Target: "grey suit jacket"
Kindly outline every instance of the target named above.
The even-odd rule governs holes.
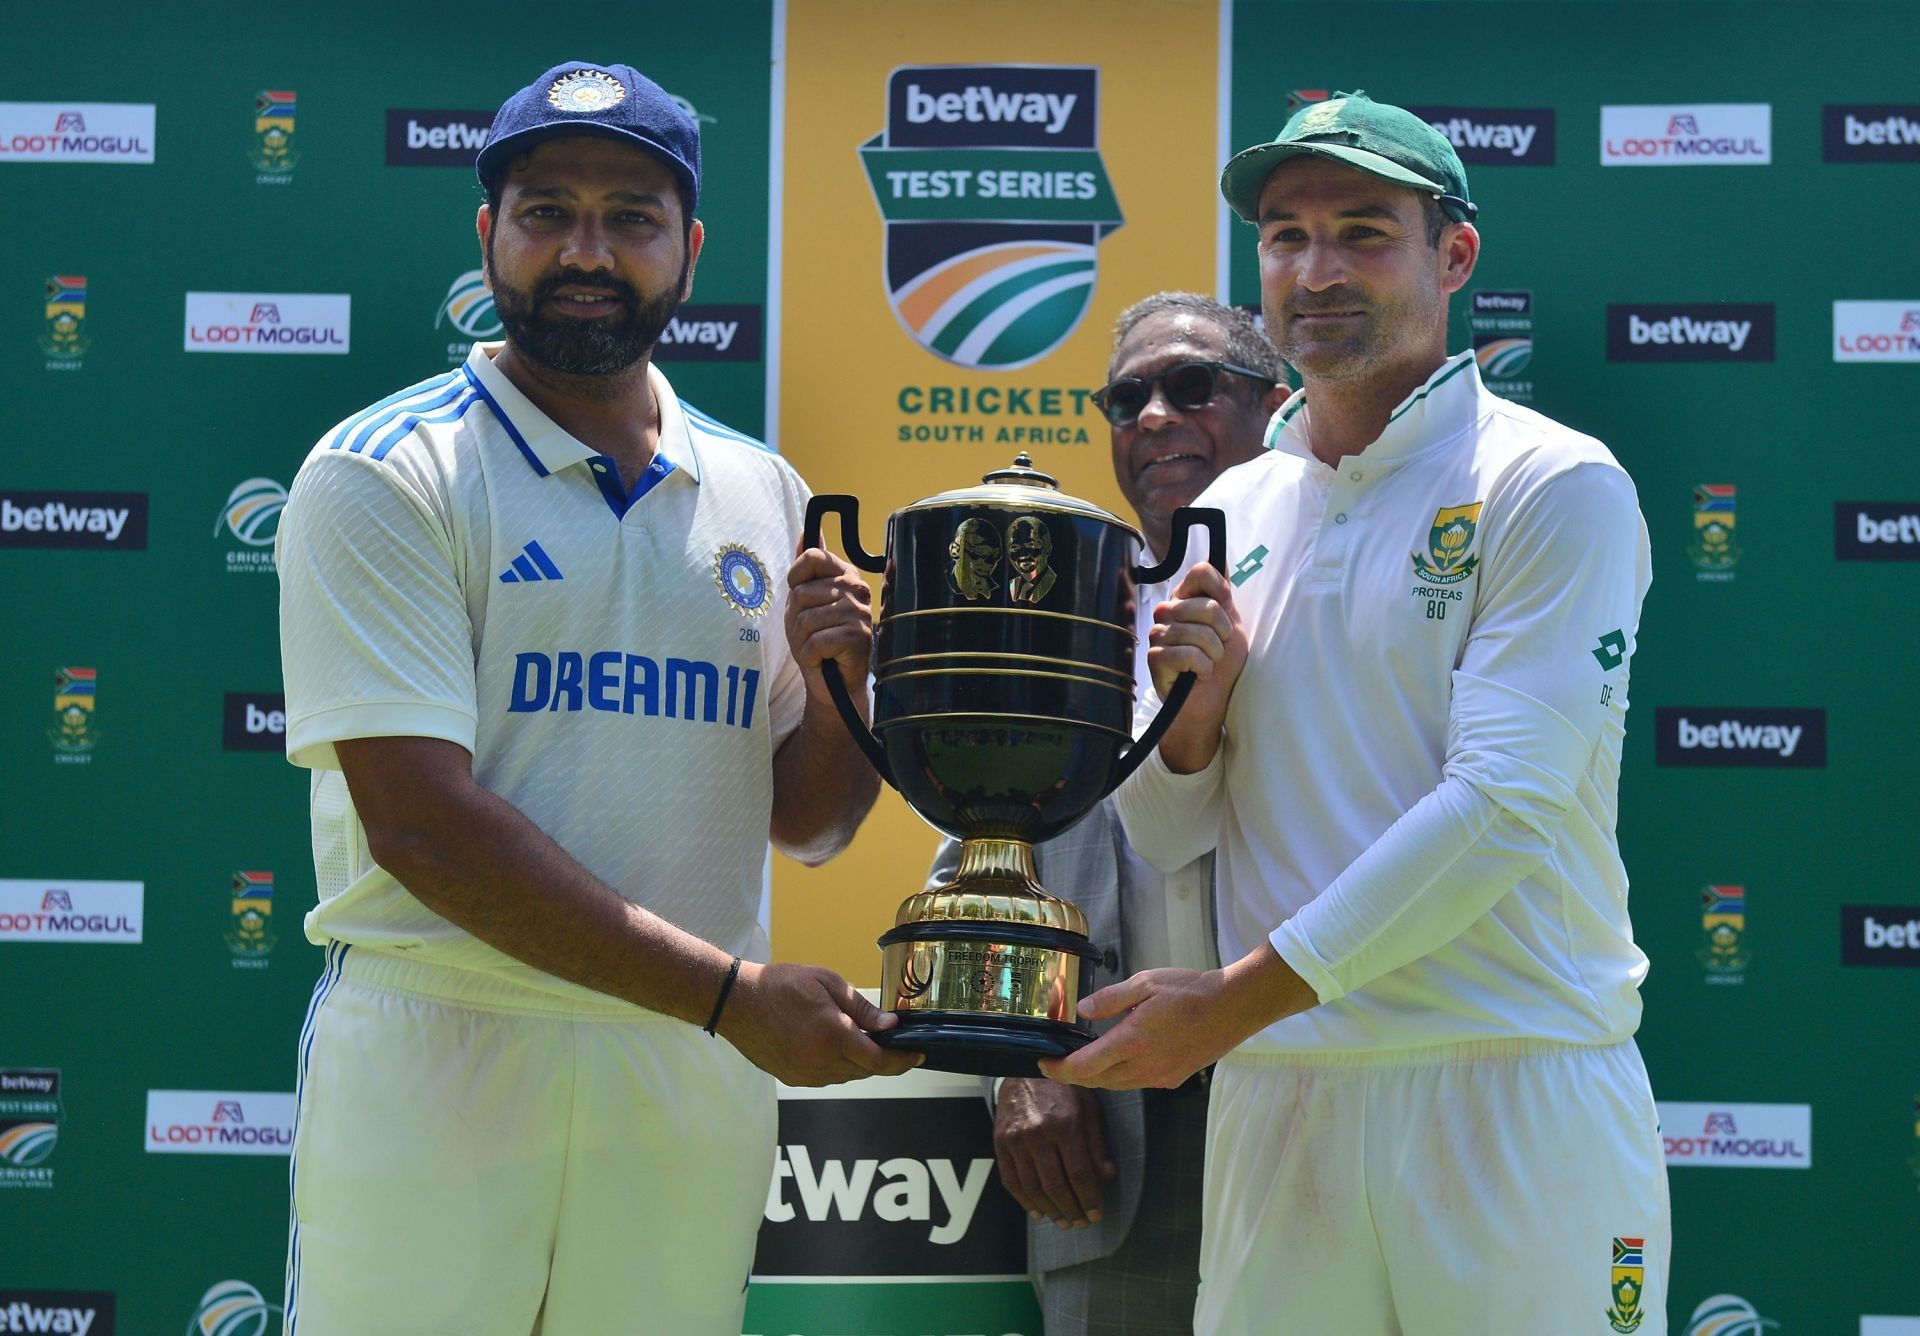
[[[1110,975],[1102,965],[1093,981],[1093,988],[1113,983],[1130,975],[1119,907],[1117,851],[1125,837],[1111,798],[1067,832],[1036,847],[1036,863],[1042,883],[1054,895],[1073,901],[1086,916],[1091,944],[1118,960],[1117,970]],[[1029,1266],[1035,1274],[1096,1260],[1114,1252],[1124,1241],[1135,1217],[1145,1170],[1144,1117],[1141,1091],[1096,1091],[1102,1109],[1105,1137],[1119,1177],[1103,1186],[1105,1205],[1101,1221],[1083,1230],[1060,1230],[1051,1220],[1029,1221]],[[929,875],[929,887],[948,881],[958,861],[959,843],[945,841]]]

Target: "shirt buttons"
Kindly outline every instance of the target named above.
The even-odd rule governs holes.
[[[1344,512],[1336,514],[1335,519],[1336,524],[1343,524],[1347,522],[1347,516]]]
[[[606,464],[597,462],[592,465],[592,470],[603,475],[606,471]]]
[[[1351,480],[1358,482],[1362,480],[1363,476],[1361,471],[1353,471],[1349,476]]]

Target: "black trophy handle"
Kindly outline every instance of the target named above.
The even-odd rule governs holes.
[[[806,510],[803,531],[803,549],[822,547],[822,521],[827,513],[837,513],[841,518],[842,537],[850,560],[860,569],[873,573],[884,573],[885,556],[877,557],[865,551],[858,538],[858,497],[846,494],[821,494],[810,497]],[[890,786],[898,789],[882,746],[855,708],[837,661],[828,658],[821,666],[823,679],[834,704],[855,742],[878,774]]]
[[[1208,535],[1208,564],[1224,574],[1227,566],[1224,511],[1214,507],[1180,507],[1172,515],[1172,533],[1166,557],[1155,567],[1133,567],[1131,574],[1136,584],[1159,583],[1177,573],[1185,557],[1192,528],[1204,527]],[[1197,675],[1190,671],[1179,674],[1169,695],[1148,729],[1119,756],[1107,788],[1107,796],[1120,786],[1155,749],[1184,706],[1197,681]]]

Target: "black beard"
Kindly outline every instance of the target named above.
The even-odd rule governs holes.
[[[632,287],[616,277],[562,271],[543,280],[529,293],[502,283],[487,256],[497,315],[509,340],[519,354],[554,371],[574,376],[607,377],[627,370],[651,351],[680,305],[683,283],[644,303]],[[620,300],[624,311],[615,317],[589,320],[542,314],[561,286],[600,290]]]

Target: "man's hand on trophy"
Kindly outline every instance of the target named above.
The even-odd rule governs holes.
[[[1168,600],[1156,606],[1146,662],[1156,690],[1165,701],[1180,673],[1192,671],[1198,680],[1179,715],[1162,740],[1160,750],[1169,767],[1177,773],[1192,773],[1206,767],[1215,753],[1235,682],[1246,662],[1250,646],[1227,578],[1211,566],[1202,562],[1190,568]]]
[[[873,637],[870,589],[855,567],[844,558],[821,547],[801,550],[787,574],[789,592],[785,612],[785,630],[792,654],[803,671],[809,696],[824,706],[832,705],[821,674],[821,664],[830,659],[836,661],[851,696],[864,716],[867,706],[864,685],[869,668]]]
[[[923,1054],[880,1047],[867,1032],[891,1029],[897,1022],[893,1014],[880,1011],[834,971],[812,966],[744,962],[716,1031],[756,1065],[790,1086],[826,1086],[876,1075],[896,1075],[922,1064]]]
[[[1002,1183],[1033,1219],[1051,1219],[1060,1229],[1085,1228],[1101,1219],[1104,1203],[1100,1182],[1118,1177],[1108,1149],[1098,1100],[1088,1091],[1032,1078],[1010,1078],[1003,1083],[995,1108],[993,1140]]]
[[[1040,1061],[1041,1070],[1054,1080],[1102,1089],[1175,1088],[1277,1019],[1306,1010],[1318,1001],[1311,989],[1271,947],[1264,944],[1243,958],[1219,970],[1156,969],[1142,972],[1093,993],[1080,1003],[1079,1014],[1089,1020],[1124,1017],[1094,1042],[1063,1059]]]

